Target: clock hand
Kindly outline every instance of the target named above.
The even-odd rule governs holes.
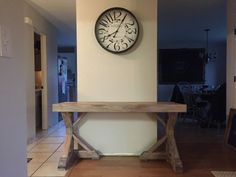
[[[111,36],[113,35],[113,38],[115,38],[123,22],[124,22],[125,18],[126,18],[127,14],[123,18],[117,29],[117,30],[112,33],[108,34],[107,36],[104,36],[104,41],[107,39]],[[114,35],[113,34],[114,34]]]
[[[116,31],[107,35],[107,37],[109,37],[118,31],[116,29]]]
[[[126,14],[119,25],[117,29],[114,33],[116,33],[112,36],[115,38],[121,26],[125,19],[127,15],[128,14]]]
[[[114,32],[102,37],[102,42],[104,42],[106,40],[115,33],[116,33],[116,31]]]

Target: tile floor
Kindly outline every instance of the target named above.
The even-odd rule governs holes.
[[[51,128],[47,131],[43,131],[37,134],[37,138],[33,141],[28,144],[27,149],[27,158],[32,158],[32,160],[27,164],[28,176],[31,177],[64,177],[68,171],[64,170],[58,170],[57,165],[62,152],[65,133],[65,127],[62,121],[55,126]]]

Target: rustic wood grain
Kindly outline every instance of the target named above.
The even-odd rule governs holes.
[[[172,102],[65,102],[63,103],[53,104],[53,111],[56,112],[144,112],[148,113],[153,112],[186,112],[186,105],[184,104],[180,104]]]
[[[177,118],[178,112],[186,112],[186,105],[169,102],[67,102],[63,103],[53,104],[53,112],[61,112],[65,123],[66,129],[66,135],[65,139],[63,155],[58,163],[60,168],[66,167],[69,160],[69,153],[72,151],[77,153],[79,158],[86,158],[99,159],[100,155],[96,150],[79,135],[79,130],[80,124],[87,113],[92,112],[100,112],[127,113],[138,112],[143,113],[147,113],[151,117],[155,117],[157,121],[159,121],[165,129],[165,135],[159,140],[148,150],[142,153],[140,157],[141,160],[147,160],[164,159],[169,162],[175,172],[182,172],[183,168],[182,162],[179,156],[178,150],[175,141],[174,132],[174,128]],[[72,120],[72,112],[80,112],[80,115],[77,120],[73,123]],[[164,120],[156,114],[161,112],[168,113],[168,116],[166,117],[167,121]],[[166,149],[161,151],[160,152],[158,148],[163,145],[165,145]]]
[[[63,145],[64,146],[63,150],[62,155],[59,160],[58,168],[65,169],[67,168],[68,163],[70,160],[72,156],[73,152],[73,134],[72,125],[73,125],[72,121],[72,117],[73,113],[69,112],[65,112],[67,113],[62,113],[63,120],[66,128],[66,134]]]

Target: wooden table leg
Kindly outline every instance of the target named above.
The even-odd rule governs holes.
[[[63,118],[66,129],[66,133],[63,145],[64,147],[62,155],[59,160],[58,168],[62,169],[66,169],[69,162],[73,154],[73,122],[72,122],[73,120],[72,115],[73,117],[73,113],[69,112],[61,113]]]
[[[99,159],[100,157],[99,152],[98,152],[85,140],[79,135],[79,129],[82,123],[84,116],[85,118],[86,113],[81,113],[78,119],[74,122],[73,127],[73,137],[75,142],[74,149],[77,153],[79,157],[80,158],[84,158]]]
[[[79,158],[86,158],[99,159],[99,153],[88,143],[79,135],[79,129],[81,125],[80,125],[82,120],[86,114],[87,113],[81,113],[78,119],[73,123],[73,113],[69,112],[63,112],[62,115],[66,129],[66,134],[63,145],[64,147],[62,155],[59,160],[58,168],[62,169],[66,169],[74,154],[77,154]]]
[[[162,138],[158,139],[156,143],[147,151],[143,152],[140,156],[140,159],[143,160],[148,160],[165,159],[172,167],[175,172],[181,172],[183,171],[183,167],[182,162],[179,156],[178,150],[176,144],[174,134],[174,129],[177,118],[177,113],[168,113],[167,123],[158,116],[159,115],[152,114],[152,118],[154,115],[157,119],[159,124],[160,122],[165,128],[165,134]],[[163,145],[165,145],[165,149],[166,150],[162,151],[158,149]]]
[[[164,151],[160,151],[159,149],[162,145],[166,143],[167,136],[166,135],[161,138],[156,140],[158,141],[153,145],[152,146],[149,150],[143,152],[140,156],[140,160],[151,160],[162,159],[166,159],[167,155],[166,157],[166,152]],[[162,124],[162,125],[166,130],[166,123],[161,118],[160,116],[155,113],[151,113],[153,114],[147,114],[151,117],[156,119],[158,123]]]
[[[166,146],[167,160],[171,165],[174,171],[177,172],[183,172],[183,165],[181,160],[179,154],[175,139],[174,134],[174,128],[176,123],[177,117],[177,113],[168,113],[168,118],[166,130],[167,139]]]

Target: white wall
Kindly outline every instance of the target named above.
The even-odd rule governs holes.
[[[46,60],[47,70],[46,68],[47,76],[47,86],[44,85],[44,89],[47,88],[48,90],[47,95],[48,99],[48,103],[47,107],[48,111],[47,115],[48,119],[48,128],[56,124],[58,120],[57,119],[57,113],[52,113],[52,104],[58,102],[58,98],[57,67],[57,59],[56,28],[46,20],[29,5],[26,2],[24,5],[24,17],[29,17],[32,21],[34,25],[25,24],[25,44],[26,42],[25,48],[27,63],[26,62],[27,67],[26,74],[27,79],[27,83],[26,87],[27,91],[27,112],[28,134],[28,139],[35,137],[35,99],[34,62],[34,37],[33,35],[35,31],[46,36],[46,45],[47,47],[46,52],[47,62]]]
[[[205,76],[206,84],[210,85],[215,87],[225,82],[226,82],[226,41],[221,41],[223,42],[219,42],[211,44],[212,51],[216,51],[217,53],[217,58],[214,60],[206,64]]]
[[[0,0],[0,25],[7,26],[10,37],[10,42],[12,51],[11,56],[13,57],[9,58],[0,57],[0,121],[1,119],[0,128],[0,173],[0,177],[27,177],[26,164],[26,96],[26,65],[26,61],[24,57],[24,41],[23,6],[23,0]]]
[[[236,35],[234,34],[234,30],[236,27],[236,1],[234,0],[228,0],[227,3],[227,113],[229,113],[229,109],[232,108],[236,108],[236,85],[234,81],[234,76],[236,76],[236,59],[235,61],[236,55]]]
[[[77,54],[78,62],[77,64],[78,72],[77,76],[78,80],[78,97],[79,101],[156,101],[157,97],[157,6],[157,0],[149,0],[148,3],[144,0],[97,0],[95,4],[93,0],[77,0]],[[156,135],[156,124],[154,120],[148,119],[145,115],[133,114],[91,114],[89,120],[82,126],[82,136],[98,149],[106,154],[112,154],[116,153],[127,154],[138,154],[148,146],[155,141]],[[140,24],[141,32],[138,42],[132,50],[125,54],[118,55],[112,54],[104,50],[97,42],[94,33],[94,26],[97,18],[102,12],[109,8],[118,6],[126,8],[135,14]]]

